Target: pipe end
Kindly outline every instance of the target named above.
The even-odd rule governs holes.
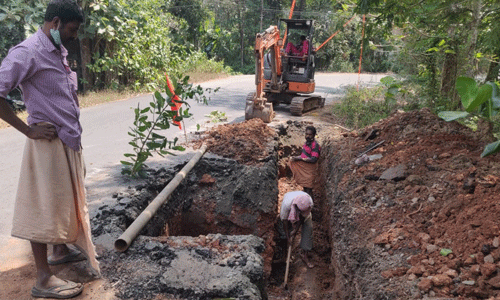
[[[114,244],[115,250],[120,251],[118,252],[123,252],[127,250],[129,246],[129,244],[123,239],[117,239]]]

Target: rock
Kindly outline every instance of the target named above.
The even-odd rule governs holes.
[[[468,280],[466,281],[462,281],[462,284],[471,286],[475,285],[475,281],[473,280]]]
[[[433,258],[429,258],[429,265],[433,266],[435,263],[434,259]]]
[[[465,265],[468,266],[472,265],[476,263],[476,259],[475,256],[469,256],[464,262]]]
[[[392,270],[386,270],[382,272],[381,271],[381,276],[385,278],[386,279],[392,278],[394,276]]]
[[[377,245],[384,244],[388,244],[389,242],[390,234],[386,232],[384,232],[375,238],[374,243],[375,244],[379,244]]]
[[[416,265],[418,266],[412,266],[407,272],[407,274],[414,274],[420,276],[426,271],[425,267],[421,265]]]
[[[433,285],[438,287],[445,286],[452,284],[452,279],[448,276],[444,274],[439,274],[432,277],[432,281]]]
[[[415,274],[410,274],[407,279],[409,280],[407,281],[412,281],[418,278]]]
[[[201,179],[199,180],[199,184],[202,185],[213,185],[216,181],[213,177],[208,174],[203,174]]]
[[[499,237],[495,237],[492,242],[492,246],[495,248],[498,248],[500,245],[500,241]]]
[[[433,284],[432,280],[427,278],[423,278],[417,285],[418,288],[422,291],[427,292],[432,288]]]
[[[498,275],[490,279],[487,283],[497,289],[500,289],[500,275]]]
[[[492,263],[486,263],[480,266],[480,271],[482,275],[486,277],[490,277],[495,271],[496,273],[496,265]]]
[[[431,196],[429,196],[428,199],[428,201],[432,203],[433,202],[435,201],[435,197]]]
[[[405,175],[406,167],[403,165],[398,165],[398,166],[390,168],[384,171],[380,177],[380,179],[386,180],[390,180],[399,181],[403,180],[407,177]]]
[[[470,272],[474,275],[479,275],[481,274],[480,267],[480,266],[476,264],[477,265],[472,265],[470,268]]]
[[[420,232],[417,234],[417,238],[422,242],[427,243],[431,240],[431,236],[424,232]]]
[[[361,165],[366,163],[371,160],[370,159],[367,154],[364,154],[364,155],[356,159],[355,162],[356,165]]]
[[[393,268],[392,272],[394,276],[402,276],[406,274],[408,270],[408,268],[404,267],[399,267],[394,269]]]
[[[382,158],[384,156],[381,154],[375,154],[373,155],[369,155],[368,157],[370,162],[371,161],[377,160]]]
[[[481,247],[481,252],[485,255],[487,255],[491,252],[492,248],[491,250],[492,246],[489,244],[485,244]]]
[[[447,152],[443,153],[442,153],[439,155],[438,156],[439,159],[442,159],[451,157],[451,154]]]
[[[406,180],[409,184],[416,185],[422,185],[424,183],[423,178],[417,175],[409,175],[406,179]]]
[[[449,269],[444,272],[442,273],[450,277],[451,278],[456,278],[458,276],[458,272],[457,271],[452,269]]]
[[[426,247],[426,251],[429,253],[432,253],[438,250],[438,246],[432,244],[428,244]]]
[[[494,263],[494,259],[492,255],[490,254],[488,254],[488,255],[484,257],[484,262],[487,263],[493,264]]]

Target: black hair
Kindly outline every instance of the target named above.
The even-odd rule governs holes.
[[[306,130],[312,131],[312,132],[315,137],[316,133],[316,128],[313,126],[307,126],[305,130],[308,131]]]
[[[59,17],[63,25],[64,24],[76,21],[82,23],[84,22],[84,15],[82,10],[76,2],[72,0],[52,0],[48,5],[45,14],[44,21],[51,22],[55,17]]]
[[[301,42],[302,41],[306,40],[306,36],[305,35],[301,35],[300,38]],[[311,125],[311,127],[312,127],[312,126]]]

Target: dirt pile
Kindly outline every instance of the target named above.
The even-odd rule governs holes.
[[[269,151],[268,147],[270,139],[276,135],[275,131],[269,127],[260,119],[252,119],[240,123],[219,125],[206,132],[202,138],[193,143],[198,147],[204,142],[207,146],[207,151],[221,156],[227,158],[233,159],[244,164],[254,164],[269,156]]]
[[[499,246],[500,226],[500,156],[480,158],[485,142],[467,128],[455,122],[448,123],[440,120],[427,109],[408,113],[398,113],[359,132],[345,134],[344,138],[327,142],[323,148],[322,170],[327,199],[331,202],[330,226],[333,239],[332,264],[336,271],[337,299],[418,299],[425,297],[464,297],[468,299],[486,299],[500,296],[500,250]],[[380,147],[368,152],[364,158],[358,159],[360,154],[380,143]]]

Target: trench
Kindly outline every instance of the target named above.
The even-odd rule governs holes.
[[[286,240],[282,226],[277,216],[283,195],[287,192],[303,189],[294,183],[291,172],[287,164],[289,157],[299,155],[301,150],[300,144],[305,126],[295,123],[288,126],[290,130],[277,129],[277,135],[268,147],[268,156],[255,165],[245,165],[232,160],[208,154],[203,157],[174,192],[169,199],[142,231],[139,238],[128,251],[131,259],[140,260],[145,254],[144,248],[154,248],[154,252],[162,252],[149,244],[159,241],[165,245],[167,239],[179,238],[182,243],[206,246],[208,240],[220,239],[217,245],[225,243],[244,244],[247,240],[245,236],[253,235],[262,238],[264,244],[253,247],[263,258],[262,276],[250,276],[252,282],[260,295],[260,299],[333,299],[335,284],[334,272],[331,267],[332,251],[329,226],[330,210],[323,185],[319,182],[314,189],[313,226],[313,249],[309,256],[315,267],[309,270],[299,256],[300,231],[295,239],[292,253],[287,287],[283,288],[286,263]],[[119,221],[128,226],[147,204],[183,166],[179,165],[172,170],[150,170],[150,175],[147,183],[137,187],[137,191],[133,201],[119,199],[119,202],[134,202],[135,206],[127,206],[126,212],[120,214],[112,211],[108,214],[119,215]],[[241,297],[241,299],[259,299],[252,296],[246,298],[238,294],[242,287],[234,288],[225,294],[219,291],[206,293],[182,288],[166,288],[158,284],[148,290],[148,295],[162,294],[179,296],[183,299],[209,299],[221,297]],[[137,294],[136,290],[141,283],[125,287],[122,296],[134,299],[138,299],[145,294]],[[212,249],[204,247],[194,251],[208,261],[213,260],[216,255]],[[241,261],[239,267],[245,267],[246,257],[237,253],[232,255]],[[162,267],[171,267],[161,254],[155,254],[155,259],[159,257],[164,262]],[[172,248],[164,247],[161,251],[169,253],[173,259]],[[232,236],[240,238],[237,242],[229,241]],[[157,275],[160,281],[164,275]],[[171,272],[166,268],[161,271]]]
[[[263,292],[270,299],[333,299],[334,277],[331,268],[331,242],[328,227],[329,210],[322,185],[318,183],[314,190],[314,197],[315,205],[312,212],[314,225],[314,246],[310,257],[316,267],[312,269],[308,269],[300,258],[299,253],[300,231],[297,235],[292,251],[287,288],[283,287],[286,264],[287,245],[281,221],[273,216],[278,215],[283,195],[287,192],[303,189],[293,182],[291,171],[287,164],[290,157],[300,155],[301,147],[294,145],[285,145],[281,142],[287,138],[287,132],[277,131],[280,136],[277,147],[273,147],[277,154],[277,177],[273,179],[278,188],[278,200],[265,224],[263,222],[257,223],[258,229],[253,231],[239,224],[235,224],[231,217],[222,219],[216,215],[221,213],[212,207],[207,207],[207,198],[194,197],[189,207],[185,207],[182,211],[169,218],[165,225],[157,224],[164,229],[163,236],[188,236],[195,237],[200,235],[217,234],[254,234],[273,230],[263,239],[267,239],[266,244],[271,244],[273,249],[264,255],[271,255],[273,259],[266,259],[264,269],[268,273],[265,282],[265,288]],[[216,169],[224,169],[227,175],[227,166],[223,168],[224,162],[219,160],[216,165],[207,166],[205,161],[195,170],[196,178],[204,177],[202,186],[209,189],[219,181],[222,174]],[[177,191],[179,195],[187,195],[192,184],[186,184]],[[238,210],[237,215],[245,217],[245,208]],[[234,168],[231,172],[236,172]]]

